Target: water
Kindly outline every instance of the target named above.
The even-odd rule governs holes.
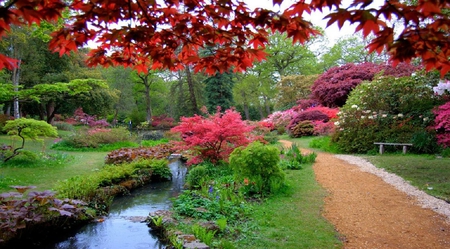
[[[153,183],[135,190],[128,196],[119,197],[115,198],[110,208],[110,212],[103,222],[93,223],[87,225],[82,228],[74,235],[65,240],[43,248],[44,249],[123,249],[138,249],[142,248],[151,249],[159,249],[165,247],[151,231],[148,226],[140,221],[151,212],[158,210],[166,210],[170,208],[171,203],[170,198],[175,196],[182,190],[186,169],[178,159],[169,164],[173,174],[173,179],[169,182]]]

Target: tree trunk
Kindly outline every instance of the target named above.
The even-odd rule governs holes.
[[[17,68],[14,68],[12,72],[12,80],[14,91],[15,92],[17,93],[19,89],[20,72],[20,68],[21,62],[20,59],[17,66]],[[13,104],[14,118],[16,119],[20,118],[19,101],[19,97],[16,95],[13,100]]]
[[[56,105],[54,101],[50,101],[46,106],[46,108],[47,120],[46,120],[48,124],[52,124],[56,113]]]
[[[194,114],[198,114],[199,112],[196,99],[194,85],[189,67],[186,67],[186,73],[188,86],[190,95],[191,109],[193,113]]]
[[[245,91],[244,93],[243,91],[242,96],[244,100],[243,106],[245,117],[246,120],[250,120],[249,107],[247,103]]]

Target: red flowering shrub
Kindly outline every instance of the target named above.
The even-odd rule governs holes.
[[[162,115],[158,116],[153,116],[152,119],[152,126],[158,128],[170,128],[174,126],[174,122],[175,122],[173,118],[169,117],[166,115]]]
[[[444,147],[445,148],[450,148],[450,102],[448,102],[443,105],[440,106],[435,110],[432,112],[436,115],[434,120],[434,124],[433,128],[436,130],[437,134],[437,136],[436,134],[438,144]]]
[[[247,145],[258,138],[250,132],[255,128],[246,124],[242,119],[240,114],[234,110],[230,109],[221,114],[219,109],[214,115],[208,113],[207,117],[196,115],[192,117],[182,117],[179,125],[171,129],[171,131],[180,133],[182,140],[178,145],[178,149],[189,150],[196,156],[189,160],[188,164],[198,163],[204,160],[208,160],[215,162],[222,160],[227,160],[231,152],[237,147]]]

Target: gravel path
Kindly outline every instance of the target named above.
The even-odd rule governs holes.
[[[430,196],[423,192],[411,186],[401,178],[377,168],[365,160],[356,156],[340,155],[334,155],[326,153],[319,153],[313,166],[317,182],[328,191],[328,195],[325,199],[322,215],[333,225],[339,234],[345,248],[359,248],[370,249],[375,248],[398,249],[450,249],[450,206],[445,202]],[[286,146],[291,146],[289,141],[281,141]]]
[[[334,156],[345,161],[351,164],[359,167],[363,172],[367,172],[375,175],[379,177],[384,181],[410,196],[416,197],[419,203],[423,208],[427,208],[432,210],[447,217],[447,221],[450,222],[450,204],[440,199],[433,197],[411,185],[402,178],[394,174],[388,172],[383,169],[376,167],[365,159],[356,156],[346,155],[336,155]]]

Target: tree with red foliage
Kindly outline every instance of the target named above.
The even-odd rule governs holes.
[[[132,67],[141,72],[149,71],[148,64],[152,65],[151,69],[167,68],[175,70],[186,66],[193,66],[196,71],[204,70],[208,73],[224,72],[231,68],[243,70],[251,66],[254,60],[264,59],[265,55],[262,49],[268,42],[268,30],[284,33],[294,41],[303,43],[311,37],[319,34],[310,22],[304,19],[304,15],[327,8],[332,10],[327,17],[329,25],[336,23],[340,28],[348,21],[356,26],[355,31],[361,31],[366,38],[370,33],[375,36],[367,47],[371,52],[387,50],[394,64],[419,57],[428,70],[435,68],[440,71],[442,76],[450,70],[450,44],[449,40],[450,17],[448,13],[450,2],[446,0],[422,0],[412,1],[384,0],[378,8],[371,6],[372,1],[362,0],[352,0],[348,6],[343,6],[343,0],[296,0],[286,9],[280,12],[261,8],[249,9],[246,4],[240,1],[216,0],[92,0],[88,1],[74,0],[69,2],[62,0],[0,0],[0,35],[4,36],[12,25],[29,25],[33,23],[39,24],[42,20],[53,21],[62,16],[62,12],[68,7],[70,15],[64,27],[54,33],[50,46],[62,55],[94,41],[99,46],[92,50],[88,61],[89,65],[120,65]],[[1,54],[0,59],[0,68],[13,68],[15,62]],[[199,48],[214,47],[216,52],[203,56],[199,53]],[[272,0],[273,5],[281,5],[284,0]],[[393,26],[402,23],[403,27]],[[394,29],[400,33],[394,35]]]
[[[240,114],[236,111],[232,109],[228,109],[223,113],[220,112],[220,107],[214,115],[210,114],[206,117],[195,115],[192,117],[182,117],[179,125],[171,129],[171,131],[181,133],[182,140],[177,149],[193,151],[196,156],[189,160],[187,164],[196,164],[205,160],[209,160],[215,162],[222,160],[227,160],[232,151],[237,147],[241,146],[245,146],[258,138],[250,133],[254,127],[247,125],[242,119]]]
[[[372,81],[375,75],[383,70],[384,71],[383,75],[392,75],[398,77],[405,76],[409,76],[419,68],[410,64],[402,63],[396,67],[380,65],[372,63],[368,63],[354,64],[350,63],[345,65],[337,67],[334,67],[322,74],[314,83],[312,87],[312,93],[313,99],[317,100],[321,105],[329,107],[340,107],[344,105],[350,92],[363,81]]]

